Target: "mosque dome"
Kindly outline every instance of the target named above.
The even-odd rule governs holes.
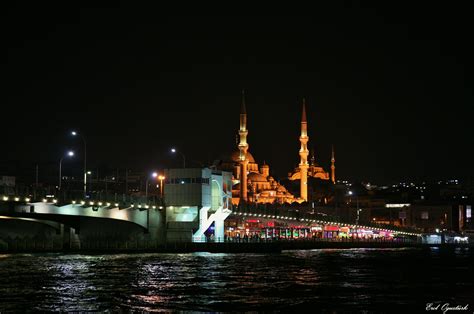
[[[222,156],[222,160],[225,161],[240,162],[240,152],[238,149],[230,154],[225,154],[227,155]],[[254,158],[250,152],[247,152],[246,156],[248,161],[251,163],[255,163],[255,162]]]

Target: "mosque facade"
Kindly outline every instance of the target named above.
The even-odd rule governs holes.
[[[247,129],[247,116],[245,98],[243,91],[240,118],[240,124],[238,134],[239,138],[237,150],[228,155],[224,155],[215,165],[218,169],[233,172],[232,180],[233,184],[232,191],[232,203],[237,206],[240,202],[251,203],[278,203],[282,204],[308,201],[308,177],[317,178],[323,180],[330,180],[335,184],[335,167],[334,150],[332,150],[331,167],[331,174],[317,164],[313,153],[309,163],[308,160],[309,152],[307,147],[309,139],[307,131],[306,105],[304,99],[302,112],[300,141],[301,147],[299,152],[300,160],[299,166],[289,173],[288,180],[300,180],[300,193],[296,196],[288,191],[286,187],[270,175],[270,166],[264,162],[260,166],[255,160],[253,156],[249,151],[249,145],[247,141],[248,130]]]

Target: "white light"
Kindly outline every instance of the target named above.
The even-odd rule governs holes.
[[[117,207],[120,205],[117,203],[113,204]]]
[[[91,201],[90,200],[89,205],[94,205],[94,203],[95,202]]]
[[[159,209],[163,209],[163,206],[159,206]]]
[[[26,197],[28,198],[25,198],[25,200],[26,202],[30,202],[30,198]]]
[[[107,202],[106,205],[107,206],[111,206],[111,203]]]
[[[82,201],[80,202],[82,206],[83,205],[85,204],[85,201]]]
[[[72,204],[76,204],[76,201],[74,200],[73,199]]]
[[[351,191],[348,192],[349,195],[353,195],[353,192]]]
[[[401,204],[386,204],[385,207],[388,208],[401,208],[406,206],[410,206],[410,203],[405,203]]]
[[[148,210],[149,206],[150,205],[145,205],[145,209],[146,207]]]
[[[153,178],[156,178],[158,176],[157,172],[153,172],[152,175]]]
[[[57,202],[57,200],[55,199],[53,199],[53,203],[56,204]]]
[[[156,206],[151,207],[154,209],[156,209]]]
[[[131,204],[132,209],[134,206],[134,204]]]
[[[174,148],[172,148],[171,151],[172,153],[176,153],[176,149]]]
[[[71,135],[76,136],[77,134],[77,132],[73,131],[72,130]]]
[[[87,171],[87,174],[90,175],[93,173],[91,171]]]
[[[101,206],[102,206],[102,202],[99,202],[98,205]]]
[[[8,196],[4,196],[3,199],[3,201],[8,201]]]
[[[68,154],[68,156],[72,156],[70,157],[74,156],[74,152],[73,151],[69,151]]]
[[[19,201],[20,200],[19,197],[15,197],[14,199],[15,201]]]

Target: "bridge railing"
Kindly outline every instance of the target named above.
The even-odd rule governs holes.
[[[233,213],[239,215],[250,218],[262,218],[281,219],[299,221],[303,222],[322,221],[325,223],[329,223],[355,225],[354,221],[312,211],[306,208],[302,208],[288,209],[287,207],[257,206],[235,206],[233,209]],[[396,232],[417,233],[421,233],[422,230],[418,228],[396,226],[376,223],[369,221],[358,224],[362,227],[385,229]]]

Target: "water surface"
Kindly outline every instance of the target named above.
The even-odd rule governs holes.
[[[303,310],[349,312],[370,311],[392,312],[404,308],[413,312],[425,312],[426,303],[439,302],[474,306],[474,255],[472,249],[409,249],[327,249],[307,251],[286,251],[281,254],[212,254],[208,253],[174,254],[65,255],[61,254],[22,254],[0,255],[0,312],[51,311],[114,311],[121,310],[152,311],[186,310],[213,311],[278,310],[282,311]]]

